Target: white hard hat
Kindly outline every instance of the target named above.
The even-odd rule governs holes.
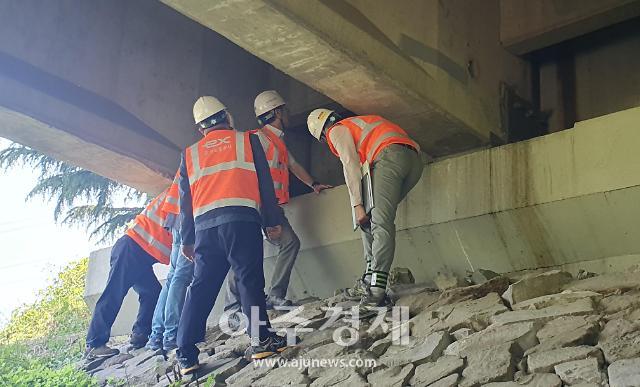
[[[196,124],[200,123],[208,118],[213,116],[225,110],[226,110],[226,106],[220,102],[217,98],[210,96],[201,96],[195,103],[193,107],[193,112],[194,120]]]
[[[314,137],[318,140],[320,140],[324,126],[327,121],[334,112],[334,111],[327,109],[319,108],[321,109],[316,109],[311,112],[308,117],[307,120],[308,127],[311,134]]]
[[[278,92],[274,90],[269,90],[261,92],[255,99],[254,104],[254,109],[256,117],[259,117],[281,106],[285,105],[284,99],[280,96]]]

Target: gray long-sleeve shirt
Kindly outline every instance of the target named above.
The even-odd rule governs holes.
[[[257,136],[253,134],[249,136],[258,180],[261,202],[261,213],[252,208],[240,206],[231,206],[213,209],[193,219],[193,212],[191,190],[187,173],[184,151],[181,158],[179,186],[180,202],[181,236],[183,245],[193,245],[195,241],[195,232],[215,227],[226,223],[242,221],[256,222],[266,227],[270,227],[282,224],[281,212],[275,195],[273,181],[269,169],[264,151]]]

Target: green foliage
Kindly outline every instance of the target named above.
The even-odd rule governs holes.
[[[83,352],[84,335],[90,316],[89,310],[83,300],[83,296],[88,258],[71,263],[60,272],[51,284],[39,293],[37,299],[33,304],[23,306],[14,312],[8,324],[0,333],[0,386],[93,386],[97,383],[83,372],[74,368],[73,363],[80,359]]]
[[[142,211],[142,207],[120,207],[114,206],[114,197],[123,197],[125,201],[142,199],[144,194],[136,190],[91,172],[60,161],[19,144],[14,143],[0,152],[0,168],[7,169],[17,165],[23,165],[32,167],[38,171],[40,175],[36,184],[28,194],[26,199],[31,199],[39,196],[55,202],[54,219],[63,224],[93,227],[91,237],[106,241],[121,233],[129,221]]]

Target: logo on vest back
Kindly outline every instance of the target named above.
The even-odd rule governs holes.
[[[208,141],[204,144],[204,147],[208,149],[217,148],[222,145],[230,145],[231,136],[229,136],[219,139],[215,139]]]

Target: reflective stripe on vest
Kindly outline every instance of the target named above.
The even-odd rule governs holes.
[[[289,193],[289,189],[288,152],[284,141],[266,126],[259,130],[254,131],[259,137],[267,159],[274,184],[274,188],[279,204],[287,204],[290,198]]]
[[[389,121],[379,116],[358,116],[345,119],[337,123],[336,126],[341,125],[347,127],[354,140],[361,164],[366,160],[372,165],[378,153],[387,145],[398,143],[408,145],[419,151],[419,145],[412,140],[401,128]],[[334,154],[338,155],[330,139],[327,133],[327,140],[330,149]],[[371,122],[364,121],[364,117],[369,118]],[[371,144],[371,136],[376,136]],[[354,133],[352,125],[357,128]],[[381,131],[376,131],[379,127]]]
[[[133,222],[133,224],[126,232],[141,248],[161,263],[168,264],[170,259],[172,240],[172,235],[163,226],[166,220],[167,212],[162,209],[168,191],[166,190],[151,201],[144,211],[137,215]]]
[[[193,174],[189,174],[189,182],[192,185],[202,177],[212,175],[219,172],[236,169],[236,168],[243,169],[255,172],[255,166],[253,162],[245,162],[245,137],[239,132],[237,132],[236,141],[236,160],[217,164],[218,165],[202,168],[200,167],[199,143],[192,145],[189,149],[191,152],[191,161],[193,168]],[[219,140],[219,146],[228,143],[230,136],[228,136]]]
[[[179,186],[178,188],[179,182],[179,170],[178,170],[171,185],[168,190],[164,201],[161,208],[165,211],[169,213],[175,214],[179,214]]]
[[[260,195],[257,175],[249,141],[249,133],[238,132],[231,130],[217,130],[208,133],[202,140],[188,148],[186,154],[187,171],[191,188],[193,209],[193,215],[196,217],[217,208],[233,206],[240,206],[253,208],[259,211],[260,205]],[[212,150],[201,155],[201,148]]]

